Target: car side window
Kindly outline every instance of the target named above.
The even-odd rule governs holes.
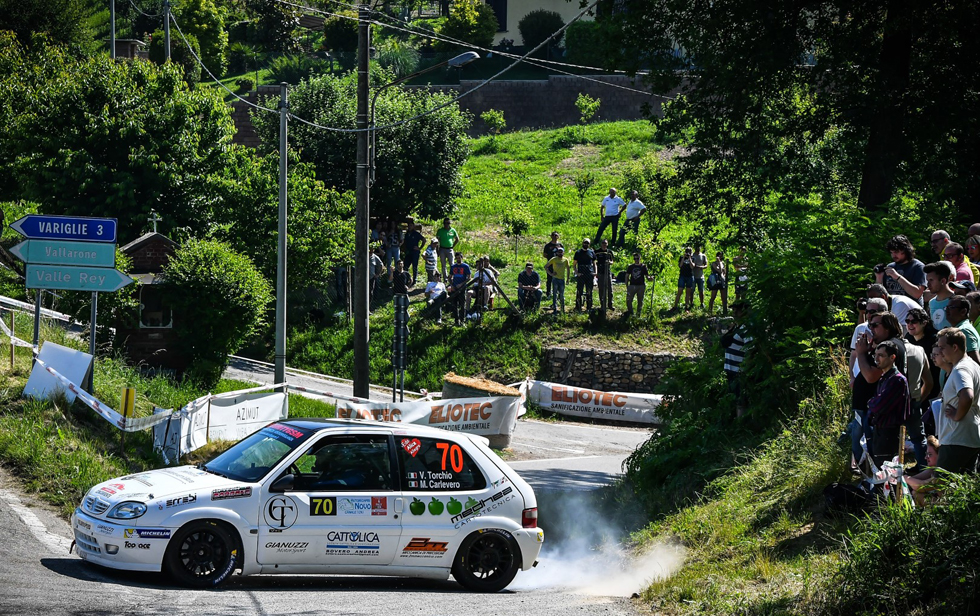
[[[402,483],[407,491],[456,491],[477,490],[485,488],[487,484],[486,479],[479,467],[461,445],[450,440],[427,437],[407,436],[396,436],[396,444],[403,474]]]
[[[387,491],[392,489],[390,460],[387,435],[345,435],[328,437],[316,443],[295,462],[301,473],[297,480],[297,488],[309,491]]]

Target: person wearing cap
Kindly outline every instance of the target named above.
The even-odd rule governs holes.
[[[966,296],[971,292],[976,290],[977,288],[975,284],[969,281],[954,281],[949,283],[949,285],[954,295]]]
[[[545,268],[552,283],[552,310],[557,312],[557,306],[560,301],[561,311],[565,312],[565,289],[571,268],[563,247],[559,246],[556,251],[556,255],[548,261]]]
[[[617,195],[617,190],[614,188],[610,188],[608,196],[604,197],[601,206],[603,216],[595,237],[594,243],[598,244],[606,227],[612,225],[612,235],[614,242],[617,236],[618,222],[620,216],[626,205],[625,201]]]
[[[533,262],[527,262],[524,269],[518,276],[518,295],[519,303],[522,309],[536,309],[540,304],[542,294],[539,274],[534,269]]]
[[[563,244],[559,240],[559,232],[553,231],[550,237],[550,241],[544,245],[543,253],[546,263],[553,259],[557,253],[559,247],[563,248]],[[548,272],[546,266],[546,290],[545,295],[550,297],[552,294],[553,286],[552,275]]]
[[[433,274],[437,272],[437,267],[439,244],[439,239],[433,238],[430,242],[428,247],[424,252],[423,256],[427,278],[427,281],[433,281]]]
[[[592,297],[595,278],[595,266],[596,256],[591,247],[591,240],[585,237],[582,242],[582,248],[575,252],[573,259],[574,265],[573,275],[576,279],[576,310],[581,311],[583,302],[583,293],[585,293],[585,300],[588,311],[592,309],[593,297]]]

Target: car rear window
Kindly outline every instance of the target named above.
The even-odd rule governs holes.
[[[483,489],[487,485],[485,477],[479,467],[460,444],[447,440],[428,437],[408,436],[396,436],[396,442],[403,474],[402,483],[406,491],[462,491]]]

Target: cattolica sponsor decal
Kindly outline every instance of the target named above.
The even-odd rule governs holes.
[[[371,531],[329,531],[326,536],[326,555],[380,555],[380,539],[378,533]]]

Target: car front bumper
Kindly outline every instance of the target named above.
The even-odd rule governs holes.
[[[123,524],[101,520],[76,509],[71,518],[71,523],[78,555],[84,560],[111,568],[135,571],[157,572],[161,570],[161,566],[171,533],[170,529],[146,528],[131,523]]]

